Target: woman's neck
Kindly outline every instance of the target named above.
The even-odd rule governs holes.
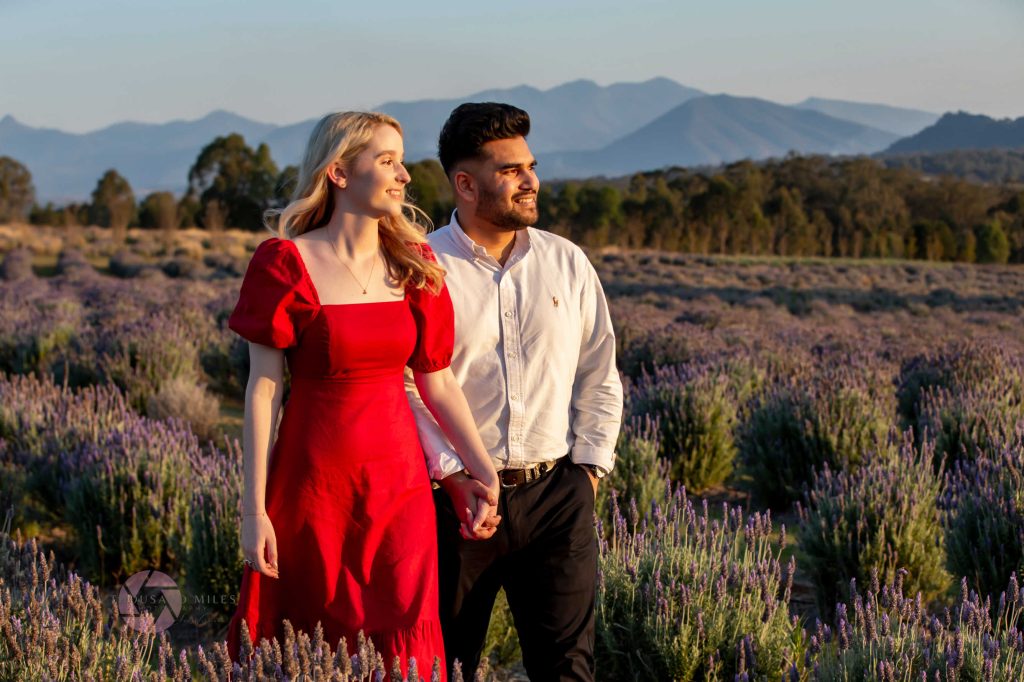
[[[376,254],[379,248],[378,220],[367,216],[335,210],[331,218],[326,225],[326,238],[333,243],[334,249],[339,256],[352,260],[358,260]]]

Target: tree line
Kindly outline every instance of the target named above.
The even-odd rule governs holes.
[[[742,161],[712,170],[676,168],[636,174],[629,178],[555,182],[541,185],[539,225],[589,247],[648,248],[695,253],[795,256],[902,258],[972,262],[1024,262],[1024,189],[1019,185],[974,183],[948,176],[931,177],[913,168],[885,166],[882,162],[865,157],[840,159],[792,155],[783,159],[763,162]],[[184,227],[261,229],[264,210],[285,205],[297,179],[294,165],[279,169],[264,143],[253,150],[238,133],[217,138],[203,148],[188,173],[188,189],[180,199],[168,192],[153,192],[137,202],[129,182],[112,168],[99,179],[89,202],[60,206],[36,204],[29,171],[15,160],[0,156],[0,222],[22,219],[40,225],[101,225],[122,232],[130,225],[168,230]],[[438,162],[428,160],[410,164],[410,195],[436,225],[446,223],[453,206],[450,187]]]

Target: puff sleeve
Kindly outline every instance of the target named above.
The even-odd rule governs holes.
[[[453,307],[447,287],[442,283],[441,289],[435,294],[424,288],[409,287],[406,294],[409,299],[410,308],[417,327],[417,341],[413,352],[407,364],[413,370],[422,373],[430,373],[444,369],[451,364],[454,345],[454,314]],[[416,245],[426,259],[436,262],[436,256],[427,244]]]
[[[302,331],[315,317],[319,310],[319,303],[296,248],[292,242],[272,237],[260,244],[251,259],[242,284],[238,302],[228,321],[228,327],[250,342],[281,349],[295,346]]]

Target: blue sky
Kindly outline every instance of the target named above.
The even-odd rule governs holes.
[[[338,109],[368,108],[386,101],[463,96],[482,89],[526,84],[546,88],[581,77],[603,84],[665,76],[700,89],[792,103],[811,95],[914,107],[938,112],[960,109],[997,116],[1024,116],[1024,0],[676,0],[672,1],[536,0],[421,2],[362,2],[303,0],[0,0],[0,115],[11,114],[26,124],[85,132],[119,120],[156,121],[199,117],[215,109],[227,109],[258,120],[286,124]]]

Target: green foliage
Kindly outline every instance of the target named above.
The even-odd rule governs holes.
[[[982,455],[971,461],[958,461],[948,475],[943,505],[946,509],[946,542],[949,570],[955,575],[965,577],[970,587],[984,595],[995,595],[1004,587],[1012,574],[1024,575],[1024,443],[1020,434],[1012,444],[1004,447],[994,455]]]
[[[790,618],[787,607],[795,565],[792,560],[784,571],[772,542],[772,525],[769,516],[756,514],[746,518],[739,509],[724,508],[721,521],[711,518],[706,502],[701,512],[678,490],[665,507],[643,520],[634,515],[629,522],[615,509],[610,534],[600,542],[600,566],[597,613],[597,662],[604,678],[619,680],[728,680],[744,673],[756,679],[778,679],[802,658],[804,642],[802,629]]]
[[[200,366],[197,340],[182,318],[158,314],[126,325],[120,329],[110,329],[100,351],[99,368],[103,377],[125,392],[132,407],[144,413],[151,398],[157,395],[166,383],[181,378],[198,384],[200,376]]]
[[[659,456],[668,462],[672,479],[683,484],[691,491],[700,492],[723,483],[732,472],[737,450],[733,434],[737,418],[737,396],[728,376],[722,371],[709,371],[690,367],[660,368],[652,375],[645,375],[634,385],[631,397],[631,411],[636,416],[648,415],[660,424],[660,445]]]
[[[489,659],[491,665],[506,667],[513,664],[521,659],[522,655],[518,636],[504,590],[498,592],[492,612],[482,653],[480,659]]]
[[[620,432],[613,470],[600,481],[595,508],[596,517],[607,525],[614,521],[611,515],[613,497],[646,512],[655,502],[664,503],[667,491],[668,463],[659,457],[660,445],[660,425],[657,419],[646,416],[630,418]]]
[[[433,159],[429,159],[408,164],[407,169],[411,178],[408,189],[410,200],[429,217],[435,227],[447,224],[454,209],[454,202],[450,184],[439,162]]]
[[[99,180],[92,194],[92,199],[89,212],[89,221],[93,224],[112,228],[116,230],[124,230],[135,219],[136,211],[135,198],[130,184],[115,169],[109,169]]]
[[[22,164],[9,156],[0,156],[0,223],[11,222],[27,218],[35,200],[35,192],[30,171]]]
[[[1024,679],[1024,643],[1019,630],[1024,623],[1024,594],[1014,578],[995,604],[962,586],[959,602],[939,617],[923,607],[921,596],[913,593],[904,594],[904,574],[901,570],[892,582],[881,585],[875,573],[866,589],[858,585],[848,604],[839,604],[835,631],[819,622],[808,647],[808,665],[813,667],[813,679],[822,682],[833,680],[996,680],[1009,682]]]
[[[219,137],[203,148],[189,172],[189,195],[198,200],[202,207],[201,216],[202,225],[210,229],[218,229],[226,226],[257,230],[263,228],[263,212],[273,204],[279,173],[266,144],[262,144],[255,150],[249,147],[241,135],[232,134],[225,137]]]
[[[205,472],[216,485],[197,487],[192,493],[189,514],[190,542],[184,565],[188,587],[193,594],[211,596],[210,604],[222,619],[231,616],[237,605],[233,599],[239,592],[243,569],[240,536],[242,477],[242,454],[237,442],[229,442],[224,453],[212,452],[205,462],[209,468]]]
[[[1006,264],[1009,258],[1010,250],[1008,238],[999,221],[995,220],[982,225],[976,230],[977,240],[977,262],[983,263]]]
[[[812,481],[815,473],[827,465],[834,470],[854,470],[870,453],[882,450],[890,426],[894,403],[886,374],[875,366],[878,360],[856,357],[840,357],[826,360],[825,366],[812,371],[805,369],[779,378],[759,398],[755,399],[738,431],[739,446],[751,486],[759,499],[774,508],[784,508],[800,498],[805,486]]]
[[[142,202],[139,209],[139,226],[143,228],[153,228],[168,231],[176,229],[179,223],[178,206],[173,194],[163,191],[150,193]]]
[[[876,455],[854,471],[835,471],[827,466],[818,474],[807,496],[807,507],[800,507],[801,525],[798,540],[805,571],[815,587],[818,609],[823,614],[831,613],[838,601],[851,598],[848,588],[853,580],[865,584],[875,570],[885,582],[895,581],[899,570],[907,570],[906,584],[912,592],[920,591],[926,600],[943,594],[951,580],[945,569],[945,555],[938,502],[942,481],[931,465],[930,447],[926,444],[920,451],[909,438],[899,448],[898,453]]]

